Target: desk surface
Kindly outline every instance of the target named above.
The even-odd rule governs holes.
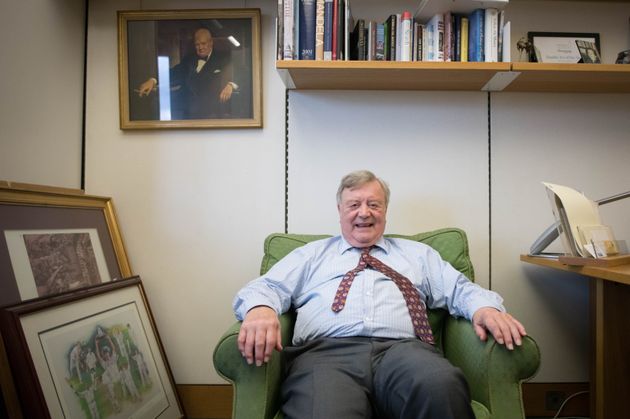
[[[525,255],[521,255],[520,258],[521,261],[541,266],[543,266],[580,274],[592,277],[600,278],[605,280],[617,282],[630,285],[630,264],[622,265],[611,267],[581,266],[568,265],[560,263],[557,259],[553,258],[540,257]]]

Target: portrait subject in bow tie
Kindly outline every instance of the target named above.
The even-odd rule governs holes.
[[[231,56],[214,48],[214,39],[209,29],[202,27],[195,30],[193,38],[194,48],[194,53],[184,55],[180,62],[170,68],[169,74],[173,111],[179,119],[231,118],[230,102],[234,93],[238,91],[238,84],[234,83]],[[156,78],[152,77],[142,83],[136,90],[140,97],[148,96],[157,89],[158,82]]]
[[[436,346],[427,315],[427,309],[444,309],[454,316],[468,319],[477,336],[484,342],[490,333],[497,342],[512,350],[521,344],[526,332],[522,324],[506,312],[499,295],[472,282],[447,262],[431,246],[411,240],[384,236],[390,193],[389,185],[369,171],[356,171],[343,177],[336,192],[341,235],[311,242],[294,250],[274,265],[267,273],[244,286],[235,297],[233,307],[237,319],[242,321],[238,339],[238,349],[248,364],[260,366],[268,362],[274,350],[283,351],[286,376],[281,389],[282,412],[285,418],[313,419],[385,417],[399,419],[474,419],[468,385],[462,372],[448,361]],[[292,345],[283,348],[278,316],[292,309],[297,312]]]

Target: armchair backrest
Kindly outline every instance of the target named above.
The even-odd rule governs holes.
[[[471,280],[474,281],[474,271],[470,258],[467,237],[463,230],[456,228],[444,228],[436,230],[412,235],[389,234],[385,236],[412,240],[424,243],[432,247],[439,252],[443,259],[447,261]],[[264,244],[264,254],[260,270],[261,276],[265,273],[277,262],[293,250],[309,242],[330,237],[330,235],[307,235],[274,233],[267,237]],[[429,310],[429,318],[436,340],[436,344],[441,348],[443,327],[447,312],[443,310]]]

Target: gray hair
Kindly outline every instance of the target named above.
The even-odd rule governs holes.
[[[341,181],[336,196],[337,204],[341,204],[341,198],[342,192],[346,189],[351,189],[363,186],[367,183],[374,181],[378,182],[384,192],[385,198],[385,207],[388,206],[390,195],[390,189],[386,182],[374,175],[371,171],[365,170],[358,170],[350,173],[344,176]]]

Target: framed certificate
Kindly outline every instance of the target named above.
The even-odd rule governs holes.
[[[578,33],[556,32],[528,32],[528,38],[532,46],[530,61],[534,62],[549,63],[566,63],[573,64],[583,62],[581,53],[575,41],[583,41],[592,43],[596,46],[597,52],[601,51],[600,42],[598,33]]]

